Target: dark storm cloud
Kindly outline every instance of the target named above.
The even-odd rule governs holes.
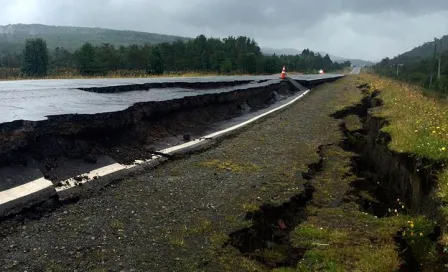
[[[276,23],[290,24],[291,23],[303,23],[297,27],[308,26],[327,18],[325,17],[345,13],[351,13],[361,15],[373,15],[383,13],[390,13],[405,14],[410,16],[421,15],[437,11],[448,10],[448,1],[444,0],[432,1],[410,0],[395,1],[391,0],[329,0],[325,1],[299,0],[285,0],[281,1],[263,0],[195,0],[181,15],[186,22],[191,23],[195,23],[200,25],[205,24],[217,26],[223,26],[243,23],[249,25],[271,27]]]
[[[245,35],[254,37],[262,46],[277,47],[291,47],[301,49],[307,47],[313,49],[351,57],[374,59],[388,55],[393,55],[418,45],[437,36],[448,34],[448,0],[419,1],[415,0],[329,0],[324,1],[302,0],[285,0],[281,1],[265,0],[169,0],[162,1],[146,0],[67,0],[60,1],[52,0],[0,0],[0,24],[17,23],[42,23],[46,24],[103,27],[119,29],[127,29],[190,36],[194,36],[203,33],[209,36],[221,37],[231,35]]]

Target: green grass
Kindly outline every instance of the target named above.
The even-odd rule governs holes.
[[[115,230],[117,231],[122,230],[124,230],[125,226],[124,223],[117,219],[112,219],[110,223],[110,227]]]
[[[379,219],[372,215],[361,212],[356,204],[350,203],[335,208],[310,209],[310,213],[315,214],[293,231],[292,239],[294,246],[305,247],[309,249],[294,271],[396,271],[400,265],[400,260],[393,236],[404,226],[409,217],[399,216]]]
[[[258,165],[251,163],[237,163],[233,161],[229,160],[225,160],[213,159],[214,160],[205,161],[200,163],[200,165],[222,171],[227,171],[239,173],[244,172],[254,172],[260,170],[260,168]]]
[[[436,194],[443,203],[448,204],[448,169],[445,169],[445,170],[440,173],[439,172],[438,179],[439,180],[438,187],[436,193]]]
[[[334,229],[326,228],[310,225],[302,225],[294,230],[293,235],[295,243],[294,246],[297,247],[305,247],[307,248],[323,246],[330,246],[334,243],[339,243],[347,238],[348,234],[345,232]]]
[[[243,208],[246,213],[255,212],[259,210],[260,206],[260,204],[258,203],[253,202],[249,203],[243,203],[242,206]]]
[[[396,152],[410,154],[415,157],[426,158],[434,162],[442,163],[446,164],[448,157],[448,103],[446,99],[442,99],[438,96],[428,96],[422,88],[401,82],[372,75],[363,75],[358,78],[363,82],[368,82],[371,86],[370,90],[380,90],[379,98],[383,100],[385,105],[374,111],[374,115],[385,119],[390,123],[382,130],[390,135],[392,140],[389,144],[389,148]],[[442,225],[448,223],[448,169],[446,168],[436,174],[438,180],[435,190],[435,196],[443,204],[440,208],[443,222],[438,222]],[[448,239],[445,234],[440,240],[441,244],[448,248]]]
[[[354,131],[361,130],[363,127],[361,121],[359,117],[355,115],[350,115],[346,117],[345,116],[344,120],[346,128],[350,131]]]
[[[321,271],[338,272],[342,272],[346,270],[329,256],[326,255],[325,252],[318,252],[311,250],[306,253],[303,260],[299,263],[297,268],[295,271],[305,272],[306,271]]]
[[[371,75],[363,75],[360,77],[371,85],[371,90],[377,89],[381,91],[379,98],[384,101],[384,106],[375,112],[376,116],[385,118],[391,123],[382,130],[389,133],[392,139],[389,147],[393,150],[402,153],[414,154],[420,157],[436,160],[444,160],[448,159],[448,103],[444,100],[425,96],[421,88],[400,82]]]
[[[169,238],[169,242],[172,246],[179,247],[186,247],[186,243],[182,236],[171,235]]]
[[[211,230],[212,228],[212,223],[210,220],[206,219],[201,219],[203,220],[198,220],[198,222],[197,226],[196,226],[191,229],[190,228],[190,233],[195,235],[202,234],[203,234]]]

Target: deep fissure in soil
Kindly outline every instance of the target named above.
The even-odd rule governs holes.
[[[237,231],[230,234],[230,245],[238,249],[248,259],[255,260],[269,268],[286,267],[295,267],[302,258],[306,252],[308,248],[298,248],[293,246],[290,240],[290,234],[298,225],[307,219],[306,205],[312,200],[315,189],[311,183],[316,174],[322,171],[325,146],[320,146],[317,152],[320,158],[318,162],[310,164],[307,172],[301,173],[302,177],[307,180],[301,193],[294,196],[288,201],[279,206],[273,206],[269,204],[262,205],[258,211],[247,213],[246,220],[252,220],[252,226]]]
[[[433,184],[432,175],[427,171],[423,169],[416,171],[417,167],[412,157],[396,154],[387,149],[387,143],[391,140],[389,135],[380,130],[387,122],[371,116],[369,110],[375,107],[382,106],[383,102],[378,98],[379,92],[375,91],[369,94],[366,85],[360,88],[364,95],[360,103],[330,115],[334,118],[341,120],[341,130],[345,137],[339,144],[345,151],[353,152],[351,173],[358,178],[351,183],[351,189],[347,194],[345,202],[356,202],[364,212],[374,215],[379,218],[393,216],[399,213],[412,214],[421,214],[429,209],[418,207],[428,201],[415,201],[416,196],[427,198],[431,189],[429,184]],[[294,248],[291,244],[289,239],[291,231],[307,219],[306,205],[312,200],[314,189],[311,182],[316,174],[322,170],[322,158],[319,163],[310,164],[307,172],[302,173],[302,177],[307,180],[306,189],[303,193],[294,197],[289,201],[278,207],[267,205],[262,206],[259,211],[247,214],[246,219],[252,220],[252,227],[243,229],[230,234],[230,244],[236,248],[247,258],[255,260],[269,268],[286,267],[295,267],[306,252],[308,248]],[[394,237],[397,247],[398,253],[402,260],[400,271],[421,271],[421,265],[418,258],[409,245],[407,240],[403,238],[403,232],[399,231]],[[350,132],[342,120],[350,115],[354,115],[361,119],[362,128]],[[420,191],[416,192],[409,183],[411,174],[415,174],[423,182],[428,182]],[[387,167],[378,164],[378,160],[385,160],[403,164],[399,168]],[[435,244],[440,234],[440,227],[436,226],[433,232],[426,234]],[[282,258],[271,259],[270,249],[281,253]],[[444,266],[439,257],[434,266],[436,270]],[[379,154],[372,151],[380,148],[386,153]],[[419,160],[418,165],[427,165],[427,161]],[[323,147],[319,147],[319,155],[323,158]],[[402,183],[399,187],[394,182]]]
[[[57,182],[64,178],[57,169],[61,167],[62,161],[71,160],[87,160],[95,163],[96,157],[105,156],[112,158],[119,163],[130,164],[139,159],[146,159],[153,156],[155,147],[165,147],[166,143],[177,144],[189,140],[193,136],[202,135],[214,123],[228,120],[241,115],[249,111],[266,107],[297,92],[287,81],[263,86],[255,86],[223,93],[205,94],[166,101],[158,101],[138,103],[123,111],[85,115],[76,114],[56,116],[50,116],[48,120],[34,122],[28,121],[18,121],[0,124],[0,167],[13,167],[18,166],[37,167],[47,179]]]
[[[435,203],[431,202],[431,193],[432,187],[435,183],[435,177],[430,173],[436,169],[441,169],[441,165],[412,157],[406,154],[397,154],[389,150],[387,145],[391,140],[390,136],[380,130],[388,123],[384,120],[370,115],[368,110],[383,105],[383,101],[378,99],[379,91],[375,90],[371,95],[366,90],[370,87],[366,85],[358,86],[365,95],[360,104],[335,113],[331,116],[341,120],[350,115],[354,115],[360,118],[363,128],[355,131],[350,131],[343,121],[340,126],[345,138],[339,145],[346,150],[358,154],[352,157],[353,172],[358,178],[351,184],[352,190],[347,197],[361,206],[363,211],[374,215],[379,218],[401,214],[422,214],[431,218],[435,218]],[[418,256],[414,253],[403,235],[404,231],[399,231],[394,237],[402,262],[400,271],[421,271],[421,264]],[[433,232],[425,234],[435,245],[440,234],[440,227],[436,226]],[[439,271],[443,265],[442,258],[439,257],[433,265],[434,271]],[[387,167],[383,166],[382,161],[386,161]],[[431,168],[422,166],[431,164]],[[429,203],[430,207],[425,206]],[[418,180],[417,186],[415,180]]]

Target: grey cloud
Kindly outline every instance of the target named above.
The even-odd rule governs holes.
[[[448,10],[448,1],[444,0],[432,1],[410,0],[397,1],[385,0],[364,1],[356,0],[330,0],[326,1],[300,0],[284,0],[280,1],[262,0],[228,0],[224,1],[218,0],[200,0],[195,2],[189,8],[179,15],[187,22],[202,25],[206,24],[221,27],[242,23],[252,26],[265,26],[274,27],[280,23],[286,24],[301,23],[298,27],[313,25],[328,16],[334,16],[343,13],[351,13],[359,15],[368,15],[386,13],[390,13],[412,15],[421,15],[437,11]]]
[[[352,57],[374,59],[407,50],[437,36],[448,34],[448,1],[444,0],[423,1],[419,0],[320,0],[284,0],[280,1],[264,0],[167,0],[163,1],[129,0],[0,0],[3,7],[0,11],[0,24],[17,23],[36,23],[114,28],[173,34],[193,37],[203,33],[207,35],[217,37],[245,35],[255,38],[262,46],[279,47],[309,48]]]

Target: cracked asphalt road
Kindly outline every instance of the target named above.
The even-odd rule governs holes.
[[[214,148],[187,158],[168,162],[151,171],[125,178],[104,189],[97,195],[63,207],[37,220],[22,220],[18,218],[0,223],[0,269],[4,271],[247,271],[250,264],[237,250],[230,247],[223,248],[228,234],[248,224],[244,219],[246,212],[256,209],[264,203],[278,204],[301,192],[305,181],[300,174],[307,170],[307,166],[319,159],[316,153],[318,146],[339,142],[342,136],[337,121],[328,115],[352,103],[344,94],[348,91],[343,86],[354,79],[349,77],[330,84],[326,84],[316,88],[307,96],[290,107],[248,127],[243,131],[224,140]]]

